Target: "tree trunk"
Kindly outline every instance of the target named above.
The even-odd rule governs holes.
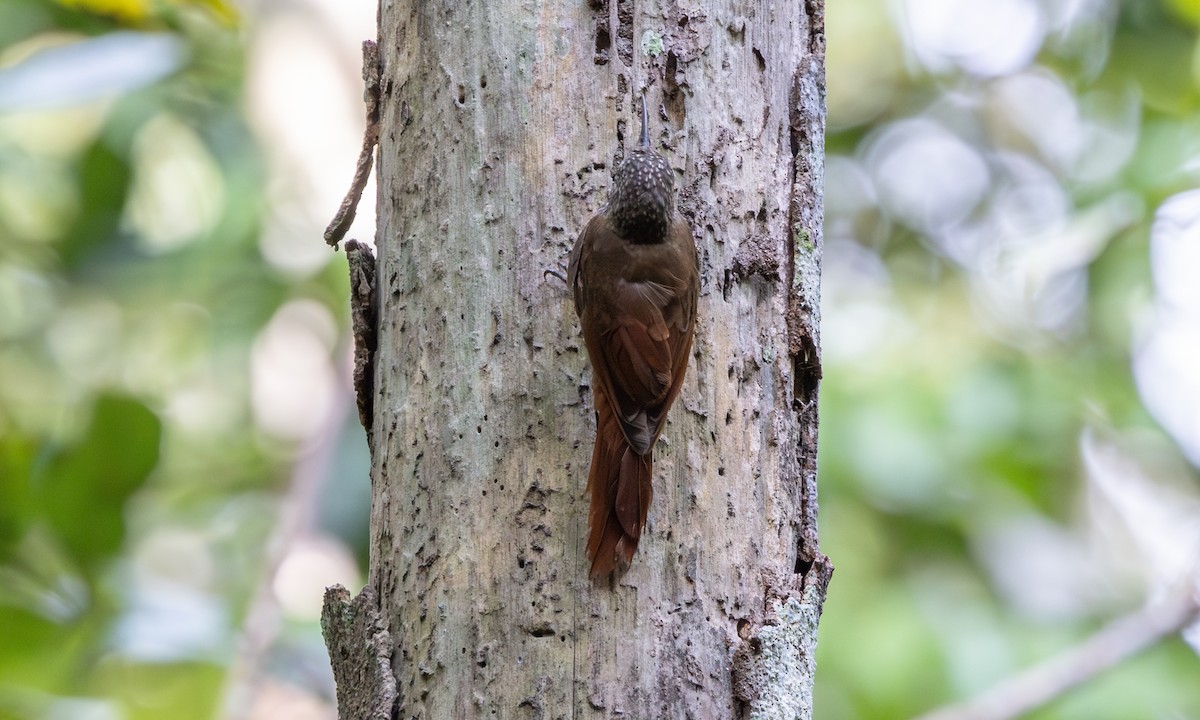
[[[345,694],[378,692],[388,682],[341,682],[342,717],[385,717],[388,702],[397,718],[524,717],[809,718],[817,622],[831,568],[817,547],[816,456],[824,105],[823,2],[722,2],[418,2],[399,0],[382,5],[380,27],[382,121],[379,154],[379,315],[373,427],[373,539],[369,586],[379,601],[370,622],[345,622],[341,628],[391,645],[392,696],[350,704]],[[612,168],[637,137],[636,97],[648,86],[652,143],[677,169],[678,207],[692,225],[701,260],[702,286],[696,335],[688,376],[655,454],[654,495],[647,528],[629,571],[611,587],[588,581],[586,480],[594,427],[588,363],[567,288],[546,270],[561,270],[579,230],[607,196]],[[362,644],[333,658],[338,680],[363,672]],[[355,611],[343,595],[329,610]]]

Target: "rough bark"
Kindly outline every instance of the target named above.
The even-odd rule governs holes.
[[[395,712],[398,694],[390,660],[393,648],[391,636],[383,626],[373,589],[369,586],[352,599],[344,588],[335,586],[326,590],[321,622],[335,676],[340,717],[362,720],[390,720]]]
[[[823,96],[823,4],[727,2],[397,2],[383,3],[380,16],[379,320],[375,386],[371,585],[395,648],[391,660],[399,694],[397,717],[668,718],[809,717],[817,621],[831,569],[816,544],[816,457]],[[594,587],[587,579],[585,481],[593,428],[587,361],[566,288],[545,271],[559,269],[584,221],[606,199],[612,167],[635,137],[635,96],[648,84],[654,143],[678,171],[679,207],[692,224],[701,256],[702,294],[691,368],[655,457],[655,493],[648,526],[630,571],[614,586]]]

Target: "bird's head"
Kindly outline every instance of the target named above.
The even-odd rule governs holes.
[[[663,238],[674,214],[674,196],[673,192],[674,172],[666,159],[650,147],[646,101],[642,96],[642,133],[640,146],[629,151],[616,170],[608,204],[608,212],[615,230],[623,237],[638,242],[657,242]]]

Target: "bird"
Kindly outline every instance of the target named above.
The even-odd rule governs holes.
[[[596,583],[627,571],[640,541],[653,495],[653,449],[665,426],[666,416],[683,385],[696,326],[700,278],[698,255],[691,227],[675,206],[674,172],[668,160],[650,146],[647,104],[643,93],[640,145],[629,150],[614,172],[608,201],[586,224],[573,247],[566,275],[593,371],[592,389],[596,422],[596,436],[588,477],[590,497],[588,552],[591,579]]]

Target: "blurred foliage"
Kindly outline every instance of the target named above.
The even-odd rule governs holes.
[[[297,442],[262,431],[250,400],[252,348],[281,306],[300,300],[326,307],[329,317],[344,317],[345,281],[333,262],[312,274],[273,268],[260,250],[267,184],[266,164],[244,116],[245,41],[236,10],[224,1],[6,0],[0,4],[0,717],[210,718],[217,708],[245,608],[261,579],[265,546],[297,453]]]
[[[898,719],[968,695],[1071,644],[1172,581],[1146,568],[1169,563],[1137,549],[1150,544],[1096,484],[1104,449],[1145,475],[1148,505],[1164,505],[1162,486],[1194,500],[1198,481],[1176,438],[1149,409],[1132,366],[1155,303],[1150,247],[1154,209],[1196,183],[1200,172],[1200,0],[855,0],[828,3],[829,114],[821,470],[823,544],[838,565],[820,632],[816,716],[822,720]],[[290,355],[296,329],[345,319],[346,286],[339,262],[304,271],[272,263],[263,247],[271,184],[264,151],[246,121],[247,41],[236,10],[221,0],[6,0],[0,4],[0,720],[50,717],[207,718],[216,712],[241,621],[259,582],[279,500],[297,461],[297,437],[273,431],[254,403],[256,366]],[[1170,640],[1035,714],[1044,720],[1200,717],[1200,660],[1183,640]],[[270,664],[298,685],[316,686],[321,647],[310,628],[285,628]],[[327,485],[318,499],[327,528],[363,551],[361,503]],[[366,478],[359,430],[342,431],[330,465]],[[333,351],[345,341],[341,338],[302,346],[305,352]]]
[[[1173,492],[1195,500],[1200,485],[1175,438],[1147,408],[1134,373],[1135,356],[1156,311],[1150,263],[1153,213],[1162,201],[1200,181],[1200,37],[1200,4],[1189,0],[1109,2],[865,0],[827,3],[829,120],[821,410],[821,536],[836,568],[819,634],[816,717],[825,720],[909,717],[972,695],[1072,644],[1185,576],[1154,576],[1137,541],[1139,533],[1181,548],[1197,548],[1195,531],[1138,522],[1099,486],[1099,447],[1108,449],[1151,480],[1136,487],[1149,506],[1170,514]],[[1042,720],[1200,717],[1200,658],[1184,641],[1173,638],[1031,715]],[[1180,387],[1178,403],[1197,402]]]

